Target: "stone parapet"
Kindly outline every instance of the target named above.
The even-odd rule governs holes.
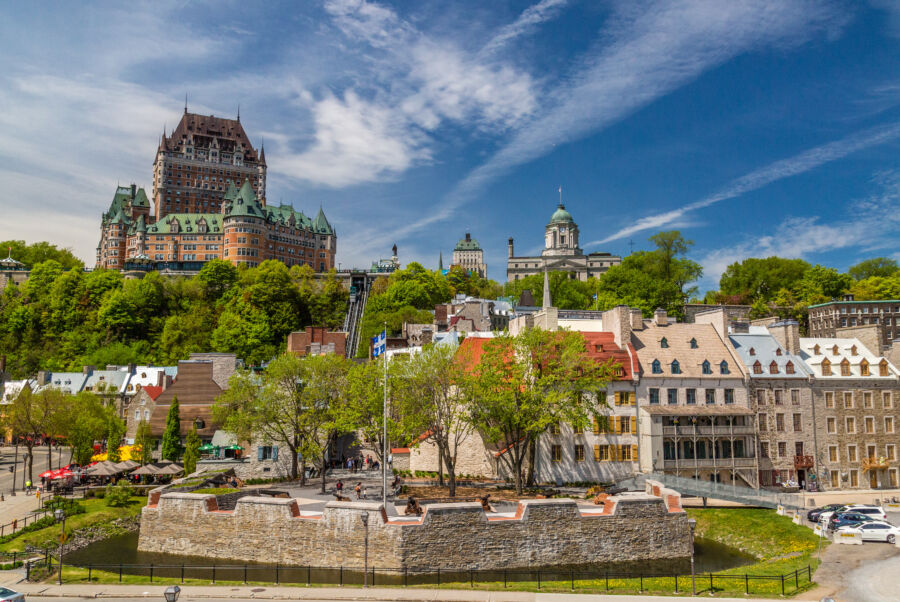
[[[687,517],[666,491],[667,498],[634,493],[611,497],[603,510],[578,505],[572,500],[561,499],[520,501],[516,512],[486,514],[478,503],[429,504],[420,517],[389,516],[381,504],[368,502],[330,502],[322,512],[302,512],[296,500],[251,496],[240,498],[231,512],[218,509],[215,496],[184,493],[164,493],[142,512],[139,549],[239,561],[322,566],[363,566],[365,528],[360,517],[368,513],[369,563],[378,568],[407,568],[452,570],[520,568],[686,557],[690,555],[690,536]]]

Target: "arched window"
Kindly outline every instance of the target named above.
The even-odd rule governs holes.
[[[723,360],[720,364],[719,366],[720,370],[720,374],[726,375],[731,373],[730,372],[729,367],[727,361]]]
[[[822,374],[824,376],[832,376],[831,367],[831,362],[826,358],[821,362]]]
[[[850,364],[848,359],[844,358],[841,363],[841,376],[851,376]]]
[[[681,374],[680,364],[679,364],[678,360],[673,360],[671,364],[671,373],[674,374]]]
[[[668,348],[669,346],[667,339],[665,337],[661,339],[660,344],[661,348]]]
[[[756,374],[762,374],[762,367],[761,363],[757,360],[753,365],[753,373]]]
[[[785,366],[785,373],[788,374],[794,374],[795,372],[794,366],[792,362],[788,361]]]
[[[770,370],[770,374],[777,374],[779,373],[779,369],[777,363],[773,360],[770,364],[769,368]]]
[[[661,364],[659,360],[654,360],[651,365],[651,369],[653,374],[660,374],[662,373]]]
[[[690,348],[694,349],[698,348],[698,344],[695,338],[692,338],[690,341]]]
[[[870,373],[869,364],[867,360],[863,359],[860,364],[861,375],[864,376],[870,376]]]
[[[708,360],[704,360],[702,364],[702,373],[705,374],[712,374],[711,366],[709,361]]]

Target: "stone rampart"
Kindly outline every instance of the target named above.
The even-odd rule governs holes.
[[[637,492],[610,497],[603,506],[578,506],[572,499],[530,500],[520,502],[515,513],[486,514],[478,503],[435,504],[427,506],[422,517],[388,516],[379,502],[329,502],[323,512],[302,512],[296,500],[250,496],[239,499],[233,511],[219,510],[213,495],[155,492],[142,514],[139,547],[142,551],[167,552],[230,560],[299,565],[356,567],[363,565],[364,531],[361,516],[368,513],[369,562],[374,567],[454,570],[518,568],[688,557],[690,553],[690,535],[685,512],[660,498]]]

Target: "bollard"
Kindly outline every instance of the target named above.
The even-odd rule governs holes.
[[[213,562],[212,569],[212,583],[214,586],[215,582],[215,574],[216,566]]]
[[[504,569],[504,588],[508,587],[507,586],[507,571],[508,570]]]
[[[785,594],[785,578],[783,574],[781,576],[781,595],[784,596]]]
[[[244,575],[243,582],[246,586],[247,582],[247,565],[245,562],[244,567]]]
[[[749,595],[749,575],[745,573],[745,595]]]
[[[541,590],[541,573],[540,568],[537,573],[538,577],[537,581],[538,585],[538,590]]]
[[[91,583],[92,581],[92,577],[91,579],[92,573],[92,565],[90,562],[89,565],[88,570],[89,568],[88,582]]]
[[[149,568],[149,572],[150,582],[151,584],[153,581],[153,567],[154,569],[153,563],[151,563]]]
[[[709,574],[710,584],[710,593],[712,593],[714,592],[713,581],[713,574],[711,573]]]
[[[123,567],[121,563],[120,562],[119,569],[119,583],[123,582],[122,581]]]
[[[574,571],[572,571],[570,572],[571,584],[571,589],[574,593],[575,590],[574,581]]]
[[[275,584],[278,585],[279,583],[279,566],[276,562],[275,569]]]
[[[184,563],[182,563],[181,568],[181,581],[182,585],[184,583],[185,567]]]
[[[408,567],[404,566],[404,587],[407,587],[408,585]]]
[[[474,581],[473,576],[473,572],[470,568],[469,572],[470,582],[470,589],[474,588]]]
[[[311,567],[309,564],[307,567],[307,586],[308,588],[311,584]]]

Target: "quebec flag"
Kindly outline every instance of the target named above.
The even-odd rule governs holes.
[[[373,344],[373,358],[377,357],[385,353],[386,347],[386,331],[383,331],[371,339]]]

